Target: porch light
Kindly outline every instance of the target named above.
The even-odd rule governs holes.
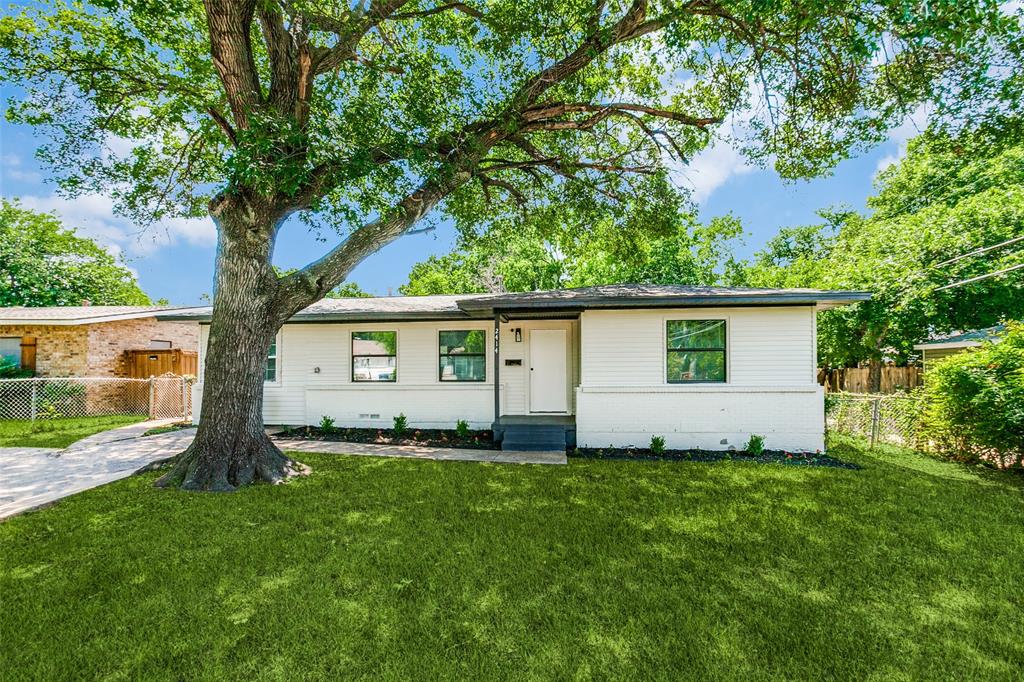
[[[522,332],[521,328],[516,328],[514,331],[514,336],[515,342],[519,343],[522,342]]]

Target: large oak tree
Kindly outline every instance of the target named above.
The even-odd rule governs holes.
[[[526,207],[560,202],[579,210],[616,215],[616,205],[669,191],[667,163],[683,164],[722,130],[734,132],[750,159],[772,163],[786,177],[822,173],[856,147],[881,139],[886,129],[921,101],[930,100],[950,117],[1009,106],[1003,74],[1019,36],[1016,23],[990,3],[835,0],[359,0],[97,0],[85,6],[58,2],[24,10],[0,22],[2,77],[25,91],[8,109],[9,118],[43,128],[49,140],[39,151],[65,193],[102,191],[113,197],[119,210],[143,223],[171,216],[212,215],[220,233],[200,430],[161,483],[190,489],[229,490],[255,480],[280,481],[297,467],[266,438],[261,423],[263,363],[274,334],[287,318],[332,291],[361,260],[403,234],[437,207],[463,227]],[[338,229],[344,241],[299,271],[279,278],[271,265],[274,244],[287,218],[296,214],[316,229]],[[126,140],[135,142],[131,154],[117,155]]]

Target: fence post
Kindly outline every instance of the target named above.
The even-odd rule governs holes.
[[[149,379],[149,407],[148,411],[150,420],[151,419],[155,418],[155,412],[154,393],[155,395],[154,377],[151,376]]]
[[[877,441],[879,428],[879,418],[881,398],[874,398],[872,405],[872,419],[869,449],[873,449]]]
[[[181,393],[182,415],[183,422],[188,420],[187,388],[187,381],[183,376],[179,378],[181,385]]]
[[[37,414],[37,392],[38,394],[37,382],[33,378],[31,385],[31,394],[30,417],[31,422],[34,426]]]

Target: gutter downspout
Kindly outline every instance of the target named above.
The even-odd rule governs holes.
[[[499,368],[500,364],[500,314],[495,310],[494,321],[493,358],[494,409],[493,407],[494,419],[492,427],[493,437],[496,442],[500,442],[502,435],[500,428],[500,372]]]

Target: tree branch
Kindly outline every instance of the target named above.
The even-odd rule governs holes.
[[[256,0],[204,0],[209,31],[211,56],[226,94],[237,128],[242,129],[248,128],[250,113],[258,107],[262,100],[262,91],[254,59],[250,36]]]
[[[481,20],[485,18],[484,13],[462,2],[452,2],[426,10],[405,12],[393,14],[387,19],[396,20],[401,20],[427,17],[447,11],[456,11]]]

